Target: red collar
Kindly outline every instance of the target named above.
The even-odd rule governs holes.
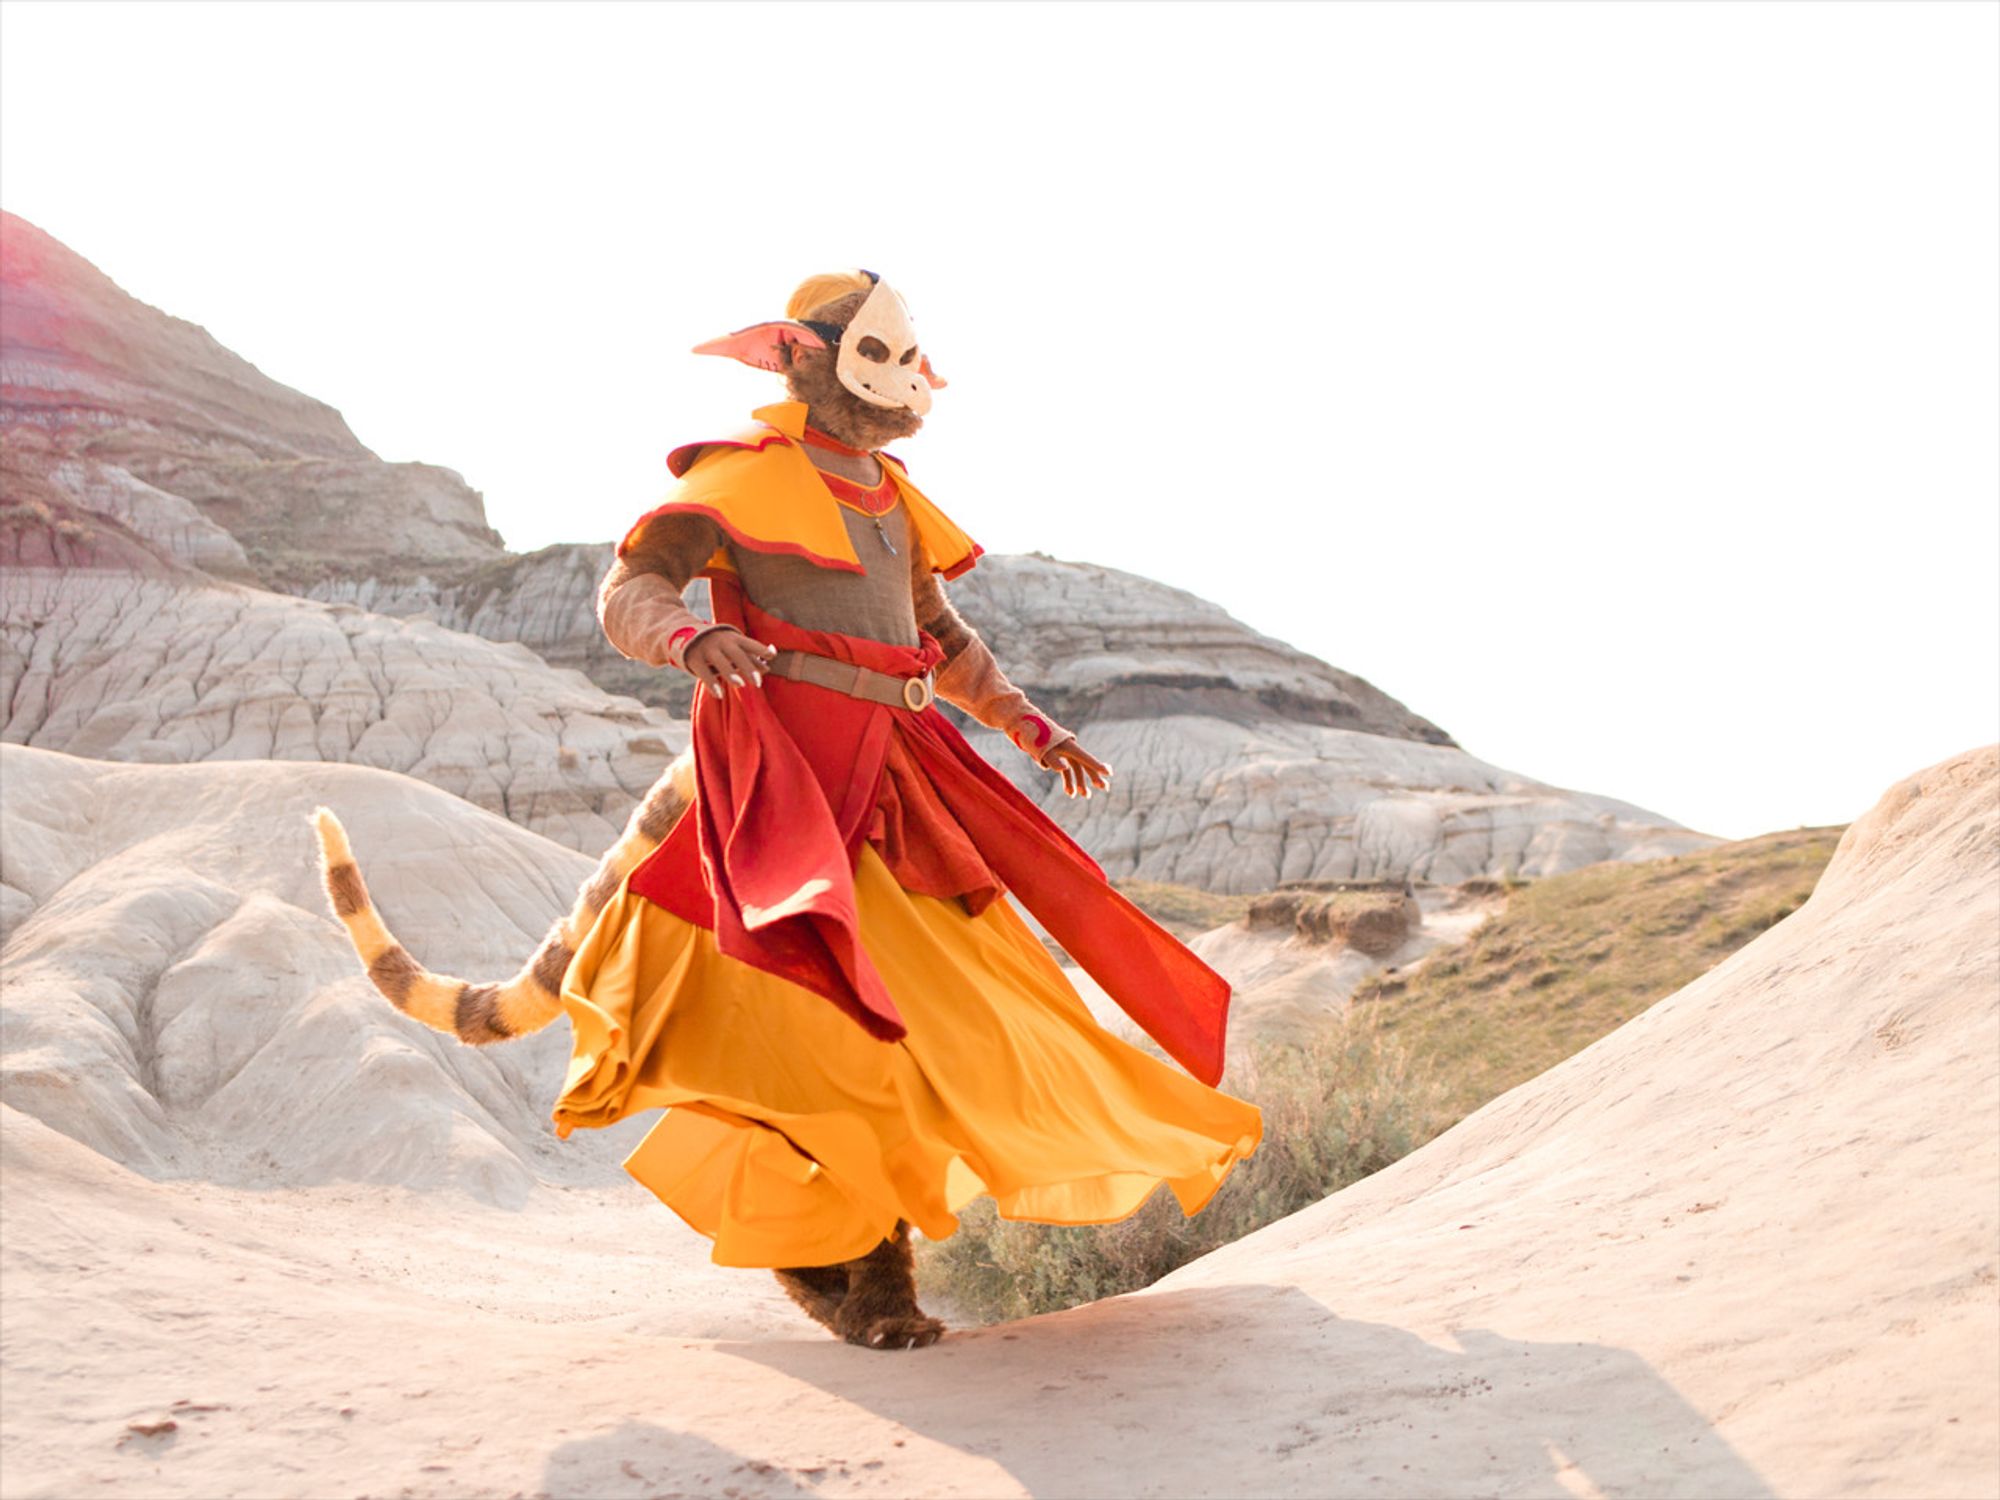
[[[847,445],[809,426],[802,431],[802,438],[808,444],[828,450],[850,456],[867,456],[873,451]]]

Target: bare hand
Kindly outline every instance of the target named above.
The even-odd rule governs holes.
[[[703,634],[688,646],[683,656],[683,667],[717,698],[724,696],[727,684],[742,687],[761,684],[763,673],[776,653],[773,647],[753,640],[733,628],[723,628]]]
[[[1110,767],[1084,751],[1078,742],[1072,738],[1049,752],[1045,767],[1059,771],[1063,779],[1065,794],[1070,797],[1081,795],[1088,799],[1093,787],[1100,790],[1106,789],[1112,772]]]

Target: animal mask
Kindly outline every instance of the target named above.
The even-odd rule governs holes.
[[[927,414],[931,404],[931,390],[946,386],[919,348],[904,300],[875,273],[864,273],[875,283],[846,326],[809,319],[799,322],[787,320],[762,323],[696,346],[693,352],[728,356],[758,368],[781,372],[786,366],[785,345],[836,350],[835,374],[843,386],[861,400],[875,406]]]

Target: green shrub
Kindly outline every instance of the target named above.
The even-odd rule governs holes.
[[[966,1208],[958,1232],[943,1242],[919,1245],[920,1288],[961,1320],[992,1322],[1065,1308],[1145,1287],[1179,1266],[1299,1210],[1399,1159],[1444,1127],[1443,1090],[1363,1015],[1303,1045],[1268,1044],[1250,1049],[1224,1081],[1224,1088],[1259,1105],[1264,1117],[1264,1138],[1255,1156],[1239,1164],[1200,1215],[1185,1219],[1171,1194],[1161,1188],[1134,1217],[1109,1226],[1069,1227],[1003,1221],[988,1198]]]

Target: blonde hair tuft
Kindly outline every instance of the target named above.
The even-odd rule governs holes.
[[[857,291],[868,291],[874,284],[859,271],[815,275],[804,280],[791,295],[786,308],[786,317],[795,321],[804,319],[817,310]]]

